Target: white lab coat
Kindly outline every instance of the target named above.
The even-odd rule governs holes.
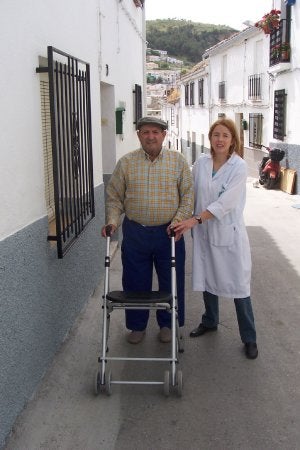
[[[246,186],[247,170],[245,161],[234,153],[227,162],[216,173],[212,178],[213,162],[210,155],[205,155],[199,158],[193,168],[195,188],[195,215],[207,209],[213,214],[214,218],[207,220],[202,224],[196,225],[193,229],[193,291],[207,291],[218,296],[233,298],[244,298],[250,296],[251,260],[249,241],[243,218],[243,213],[246,197]]]

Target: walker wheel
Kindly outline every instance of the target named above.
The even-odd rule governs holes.
[[[179,353],[183,353],[184,351],[184,339],[183,335],[179,334],[177,337],[177,345],[178,351]]]
[[[101,392],[101,375],[98,369],[97,369],[95,374],[94,385],[94,394],[97,395]]]
[[[170,393],[170,371],[165,371],[164,374],[164,388],[163,386],[164,394],[167,398],[168,397]]]
[[[181,370],[178,370],[176,376],[176,380],[177,394],[180,398],[182,396],[183,384],[183,375]]]
[[[105,380],[105,391],[108,396],[110,396],[112,392],[111,386],[111,382],[112,378],[111,371],[109,371],[107,376]]]

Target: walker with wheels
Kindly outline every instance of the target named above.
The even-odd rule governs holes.
[[[171,276],[171,292],[154,291],[146,292],[109,291],[110,249],[111,228],[108,224],[106,228],[106,246],[104,292],[102,306],[103,312],[102,335],[102,343],[95,377],[94,388],[96,396],[103,391],[110,396],[112,392],[112,385],[162,385],[164,396],[169,396],[171,389],[175,391],[179,397],[181,397],[183,388],[183,378],[182,371],[178,369],[178,353],[184,352],[183,343],[183,338],[179,331],[177,312],[176,274],[175,257],[175,234],[172,229],[170,234],[171,244],[170,264]],[[166,357],[153,356],[145,357],[135,357],[117,356],[109,355],[109,350],[108,345],[110,320],[112,312],[120,309],[124,310],[129,309],[167,310],[171,315],[171,331],[170,354]],[[143,381],[135,380],[114,380],[111,368],[108,369],[108,364],[112,365],[114,361],[132,361],[133,363],[146,362],[170,362],[170,370],[165,370],[161,381],[147,380]]]

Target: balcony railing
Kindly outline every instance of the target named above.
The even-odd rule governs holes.
[[[290,21],[286,19],[282,19],[280,23],[280,27],[277,29],[272,31],[270,35],[270,66],[272,66],[284,62],[290,62],[290,44],[289,33]]]

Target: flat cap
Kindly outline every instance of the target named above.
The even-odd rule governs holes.
[[[164,130],[166,130],[168,127],[168,123],[163,120],[156,117],[147,116],[142,118],[138,121],[137,127],[138,131],[142,125],[146,125],[151,124],[156,125],[160,127]]]

